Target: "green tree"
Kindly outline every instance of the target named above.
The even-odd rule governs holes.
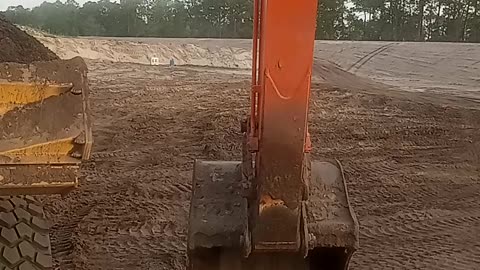
[[[342,39],[349,35],[346,33],[345,18],[346,13],[345,0],[324,0],[319,2],[317,21],[318,21],[316,32],[317,38],[324,39]]]

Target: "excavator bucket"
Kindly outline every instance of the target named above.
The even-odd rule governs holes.
[[[13,63],[0,63],[0,195],[63,193],[67,192],[77,186],[77,172],[81,161],[89,158],[92,142],[91,121],[89,117],[88,95],[89,91],[87,79],[87,67],[82,58],[76,58],[69,60],[58,60],[43,62],[35,62],[29,65]]]
[[[302,218],[298,221],[302,230],[298,232],[302,239],[301,248],[296,252],[257,252],[252,248],[251,229],[253,216],[251,191],[255,184],[243,173],[242,162],[208,161],[195,161],[188,235],[188,270],[218,270],[277,269],[284,270],[317,269],[340,270],[347,269],[352,254],[358,247],[358,223],[350,205],[342,165],[336,161],[312,161],[309,170],[311,174],[308,186],[308,196],[302,205]],[[281,219],[276,226],[281,227]]]

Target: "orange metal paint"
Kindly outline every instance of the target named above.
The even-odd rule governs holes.
[[[257,74],[258,70],[258,55],[259,33],[259,18],[260,0],[254,0],[254,24],[253,29],[252,64],[252,78],[251,99],[250,122],[250,130],[249,132],[251,136],[255,136],[256,113],[258,86]]]
[[[259,185],[258,197],[282,201],[290,212],[284,215],[289,216],[295,215],[300,217],[303,186],[302,176],[305,151],[309,151],[311,147],[307,129],[307,119],[314,45],[317,10],[317,0],[304,0],[300,1],[282,0],[269,1],[265,0],[255,0],[255,14],[253,46],[252,97],[250,138],[255,137],[258,142],[258,149],[256,153],[256,178]],[[262,247],[271,237],[271,242],[278,242],[282,236],[275,235],[275,228],[268,229],[270,221],[262,219],[261,212],[255,226],[262,235],[257,235],[257,240],[253,239],[255,244]],[[289,225],[291,235],[285,235],[285,242],[291,241],[298,229],[294,223]],[[258,208],[265,209],[269,205],[262,205],[263,200],[260,200]],[[257,38],[260,46],[257,59]],[[258,94],[254,91],[258,83]]]

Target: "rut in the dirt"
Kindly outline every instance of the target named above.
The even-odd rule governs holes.
[[[56,55],[33,37],[22,31],[8,21],[0,14],[0,62],[13,62],[27,64],[37,61],[47,61],[60,59]]]

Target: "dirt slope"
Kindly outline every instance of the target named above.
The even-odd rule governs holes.
[[[58,57],[41,43],[34,38],[19,29],[9,22],[0,14],[0,62],[13,62],[25,64],[37,61],[49,61],[58,59]]]
[[[441,94],[447,94],[451,96],[461,96],[466,99],[473,100],[480,104],[480,48],[479,44],[459,43],[429,43],[407,42],[363,42],[341,41],[317,41],[316,55],[317,59],[327,59],[337,64],[345,70],[363,77],[367,77],[405,91]]]
[[[233,46],[226,46],[206,47],[194,42],[186,42],[180,43],[175,39],[165,39],[161,42],[152,43],[146,42],[142,39],[135,40],[125,39],[107,39],[99,37],[91,38],[78,37],[74,38],[68,37],[57,37],[29,28],[23,27],[26,31],[34,36],[63,59],[72,58],[76,56],[80,56],[87,59],[146,64],[150,64],[151,57],[158,57],[161,64],[166,65],[173,59],[177,65],[189,65],[234,68],[250,68],[251,64],[251,52],[250,48],[244,48]]]

